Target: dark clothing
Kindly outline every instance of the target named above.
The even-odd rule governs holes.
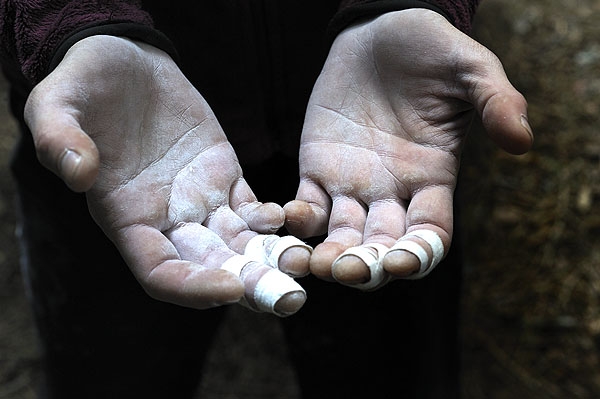
[[[152,29],[152,19],[170,15],[177,23],[172,25],[177,31],[199,27],[197,18],[201,18],[208,13],[210,26],[216,26],[208,40],[212,40],[215,36],[230,33],[221,29],[217,22],[230,22],[209,11],[222,10],[239,10],[238,16],[249,16],[248,12],[267,11],[264,15],[267,19],[275,17],[280,21],[287,23],[295,21],[303,26],[299,33],[309,33],[314,26],[311,22],[313,16],[330,19],[335,16],[330,27],[330,37],[334,36],[351,23],[361,18],[372,17],[386,12],[411,8],[431,8],[443,14],[458,28],[468,33],[471,26],[471,21],[480,0],[333,0],[297,2],[260,1],[252,2],[233,0],[214,2],[202,1],[185,4],[184,10],[175,4],[157,1],[121,0],[45,0],[0,0],[0,57],[5,64],[9,60],[31,83],[38,83],[48,72],[48,68],[59,47],[73,35],[87,28],[122,23],[139,24],[139,32],[130,33],[136,29],[129,28],[124,32],[154,44],[155,34],[143,32],[144,28]],[[154,12],[158,7],[167,14],[158,14]],[[276,14],[269,14],[269,10],[274,10]],[[163,46],[160,39],[158,48]],[[277,15],[276,9],[283,13]],[[151,10],[150,15],[144,10]],[[245,37],[238,37],[242,42]]]
[[[186,3],[185,11],[163,1],[146,1],[142,12],[135,1],[0,1],[0,31],[3,68],[12,85],[11,105],[24,133],[13,162],[18,191],[24,270],[45,355],[48,398],[188,398],[196,387],[208,347],[226,308],[199,311],[162,303],[148,297],[130,273],[117,252],[88,215],[84,195],[71,193],[63,183],[36,161],[32,141],[22,118],[24,102],[31,86],[45,76],[72,38],[98,33],[121,34],[159,46],[177,56],[180,67],[211,106],[237,152],[247,179],[260,200],[284,203],[294,198],[297,185],[297,150],[307,99],[325,58],[329,39],[350,23],[384,12],[419,5],[437,10],[466,32],[478,1],[345,1],[338,12],[338,2],[321,0],[275,1],[202,1]],[[399,397],[452,399],[458,396],[458,366],[457,325],[460,279],[458,233],[451,252],[434,273],[420,281],[398,281],[370,294],[310,278],[301,279],[309,298],[301,312],[282,321],[305,398]],[[286,176],[275,191],[264,184],[263,176],[276,168]],[[29,6],[29,20],[21,18]]]
[[[244,148],[237,153],[242,164],[260,162],[279,152],[295,158],[304,111],[312,87],[326,56],[332,38],[351,23],[390,11],[416,7],[433,9],[444,15],[459,28],[468,33],[478,0],[378,0],[346,0],[342,2],[327,0],[286,1],[274,0],[251,1],[243,0],[189,2],[183,11],[168,1],[144,1],[142,10],[136,0],[116,0],[99,2],[95,0],[12,1],[0,0],[0,54],[5,72],[25,93],[51,70],[75,41],[94,34],[108,34],[125,36],[150,43],[168,52],[176,58],[182,70],[204,96],[219,119],[234,148]]]

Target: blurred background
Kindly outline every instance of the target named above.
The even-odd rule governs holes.
[[[600,398],[600,126],[600,0],[530,0],[524,3],[508,0],[483,0],[476,18],[473,36],[499,56],[513,85],[525,95],[529,103],[529,119],[536,136],[534,149],[524,156],[509,156],[494,147],[476,122],[464,153],[457,198],[462,211],[458,222],[463,226],[465,262],[461,322],[463,398],[467,399],[550,398]],[[7,114],[6,83],[0,80],[0,399],[33,399],[39,372],[39,353],[18,265],[13,209],[13,185],[7,167],[17,128]],[[294,375],[286,359],[286,349],[276,320],[269,316],[252,314],[253,330],[243,328],[249,313],[238,307],[232,308],[209,360],[209,373],[198,392],[206,398],[224,399],[243,398],[298,398]]]
[[[466,228],[465,250],[467,257],[463,300],[464,398],[596,398],[600,397],[600,220],[600,23],[600,0],[535,0],[524,2],[484,0],[476,19],[475,36],[501,58],[511,82],[529,99],[529,119],[537,138],[532,152],[520,157],[507,156],[490,145],[480,128],[475,128],[465,152],[461,180],[460,201],[463,207],[462,223]]]

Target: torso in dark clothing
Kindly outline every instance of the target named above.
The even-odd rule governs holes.
[[[180,55],[180,67],[211,106],[235,149],[242,164],[255,163],[279,153],[296,158],[305,109],[312,88],[327,54],[325,35],[327,24],[337,9],[338,1],[310,0],[281,1],[277,0],[261,1],[230,1],[192,2],[183,10],[165,1],[146,1],[144,6],[154,18],[156,27],[172,40]]]

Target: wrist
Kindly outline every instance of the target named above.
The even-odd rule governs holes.
[[[332,43],[337,35],[350,26],[371,20],[387,13],[398,11],[416,9],[427,9],[435,12],[443,16],[450,21],[449,15],[441,8],[435,5],[431,2],[415,0],[390,0],[368,1],[355,0],[345,2],[350,4],[345,6],[338,11],[329,24],[327,34]]]
[[[167,37],[159,31],[143,24],[131,23],[110,23],[112,24],[94,25],[87,26],[77,31],[62,41],[55,51],[48,68],[47,74],[53,71],[62,60],[71,47],[77,43],[89,37],[103,35],[119,37],[124,37],[133,40],[149,44],[165,52],[177,62],[178,56],[176,49]]]

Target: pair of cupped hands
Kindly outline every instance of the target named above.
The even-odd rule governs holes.
[[[434,12],[420,8],[388,13],[344,30],[335,40],[314,88],[307,108],[299,155],[300,182],[296,198],[284,205],[258,201],[243,176],[238,159],[210,107],[167,54],[151,46],[119,37],[94,36],[81,40],[71,48],[55,70],[33,89],[24,111],[41,163],[59,176],[72,190],[86,193],[90,214],[118,249],[146,293],[157,299],[199,309],[241,302],[254,309],[286,316],[299,310],[307,296],[294,278],[311,273],[322,279],[372,291],[397,278],[419,278],[430,272],[447,252],[451,244],[453,225],[453,195],[459,169],[460,155],[473,115],[478,114],[491,139],[510,154],[525,153],[534,140],[526,117],[526,100],[509,82],[499,61],[491,52]],[[300,240],[325,233],[327,238],[313,249]],[[276,233],[283,226],[294,236],[278,237]]]

